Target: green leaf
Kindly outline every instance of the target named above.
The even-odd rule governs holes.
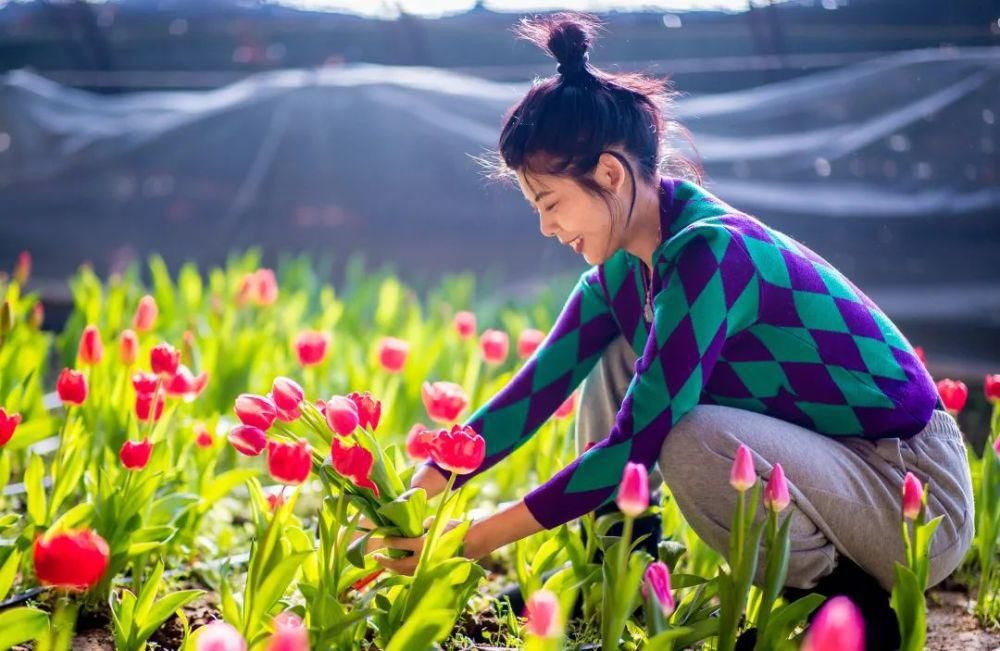
[[[6,599],[16,577],[17,572],[22,554],[19,550],[13,549],[3,564],[0,568],[0,601]]]
[[[146,616],[154,601],[161,581],[164,569],[164,565],[162,559],[157,561],[153,570],[147,578],[138,595],[135,616],[136,620],[141,623],[145,621]]]
[[[223,473],[214,478],[202,494],[202,502],[199,507],[202,513],[207,512],[214,503],[226,495],[237,486],[245,482],[256,475],[256,471],[252,469],[235,469]]]
[[[896,613],[900,628],[901,640],[900,651],[922,651],[926,638],[926,604],[923,591],[920,586],[918,577],[913,571],[897,562],[895,566],[895,575],[896,581],[893,587],[890,603]]]
[[[365,565],[364,559],[365,553],[369,539],[379,530],[376,528],[367,532],[350,543],[347,549],[346,558],[353,566],[364,569]]]
[[[404,537],[417,537],[423,534],[423,522],[426,516],[427,506],[427,500],[426,491],[422,488],[415,488],[406,491],[394,500],[382,505],[377,512],[389,521],[398,526]]]
[[[49,617],[47,613],[39,609],[27,607],[23,607],[0,612],[0,651],[5,651],[15,645],[40,638],[48,632],[49,622]]]
[[[399,629],[386,646],[386,651],[422,651],[435,648],[435,643],[445,638],[451,630],[455,616],[451,610],[442,608],[427,610],[420,609],[420,617],[409,617]]]
[[[153,604],[149,611],[140,622],[141,626],[138,635],[138,641],[144,642],[177,610],[205,593],[201,590],[185,590],[169,594]]]
[[[43,481],[44,477],[44,463],[42,457],[37,454],[32,454],[24,474],[24,482],[27,493],[27,508],[30,519],[36,526],[45,527],[47,523],[47,515],[46,498]]]
[[[776,648],[780,641],[787,639],[793,630],[808,617],[808,615],[825,601],[825,597],[816,593],[811,593],[791,603],[783,605],[771,613],[767,628],[762,639],[762,648],[768,649]]]

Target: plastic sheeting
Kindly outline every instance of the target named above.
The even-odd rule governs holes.
[[[173,265],[189,258],[215,265],[231,250],[259,244],[271,259],[279,251],[325,252],[339,258],[362,249],[370,260],[391,260],[401,271],[417,273],[495,267],[513,281],[580,267],[576,255],[542,236],[518,189],[488,183],[471,157],[494,148],[503,111],[523,94],[529,84],[500,84],[436,69],[364,65],[264,73],[217,90],[103,96],[63,87],[23,70],[7,74],[0,83],[0,260],[6,266],[22,248],[33,251],[38,272],[56,280],[90,259],[100,273],[157,250]],[[913,51],[747,91],[679,99],[676,116],[691,132],[707,174],[706,187],[738,208],[795,236],[829,259],[892,312],[922,327],[950,319],[973,324],[978,342],[995,342],[1000,330],[1000,135],[1000,48]],[[926,295],[948,298],[946,314],[928,308]]]

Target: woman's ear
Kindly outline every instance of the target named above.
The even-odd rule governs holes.
[[[603,187],[611,192],[618,193],[624,184],[627,173],[624,167],[617,157],[607,152],[604,152],[600,155],[598,163],[595,169],[595,180]]]

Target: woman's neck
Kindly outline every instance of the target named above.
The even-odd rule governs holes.
[[[661,177],[657,174],[652,187],[640,183],[630,228],[626,235],[624,247],[629,253],[643,261],[652,274],[652,258],[655,250],[661,242],[660,226],[661,214],[660,195]]]

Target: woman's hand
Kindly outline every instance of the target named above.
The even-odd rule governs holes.
[[[427,494],[427,498],[431,499],[443,491],[447,484],[447,478],[435,468],[429,465],[423,464],[418,467],[411,479],[410,488],[423,488]]]
[[[384,568],[400,574],[412,576],[416,569],[426,539],[426,535],[412,538],[398,537],[387,537],[379,541],[376,549],[385,548],[405,550],[413,552],[410,556],[394,559],[382,554],[376,554],[372,557]],[[445,532],[462,523],[462,520],[451,519],[441,533]],[[424,527],[429,528],[435,519],[431,515],[424,523]]]

